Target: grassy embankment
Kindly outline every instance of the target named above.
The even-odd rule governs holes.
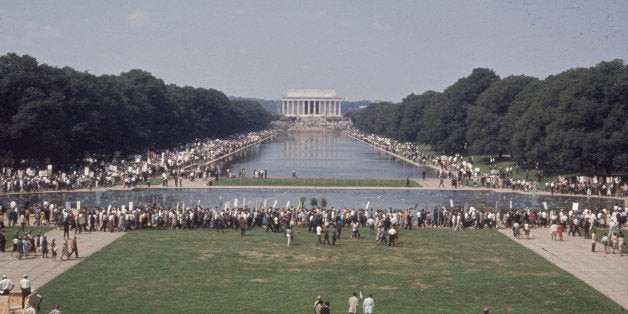
[[[486,230],[471,230],[460,232],[442,229],[400,230],[400,247],[375,246],[373,238],[365,228],[361,230],[363,238],[356,240],[348,239],[348,229],[335,247],[315,245],[315,236],[304,229],[297,229],[296,245],[287,248],[285,236],[254,228],[244,237],[233,231],[221,232],[197,230],[142,231],[129,233],[38,290],[45,298],[42,310],[47,311],[56,303],[61,304],[63,311],[74,313],[310,313],[316,294],[330,301],[333,312],[346,312],[348,297],[354,292],[373,293],[378,313],[456,312],[477,313],[486,305],[495,313],[509,312],[532,313],[560,312],[565,313],[618,311],[620,306],[576,278],[498,232]]]
[[[491,169],[498,169],[504,172],[507,167],[514,167],[511,175],[514,179],[526,179],[526,171],[528,171],[527,175],[529,180],[539,180],[539,171],[543,171],[544,178],[543,182],[550,181],[557,181],[559,175],[567,177],[582,175],[582,173],[570,170],[557,169],[546,166],[536,167],[536,165],[527,163],[519,166],[517,171],[515,167],[517,163],[514,159],[508,156],[499,157],[496,155],[481,155],[477,156],[473,156],[473,168],[480,168],[480,173],[489,173]],[[439,156],[443,154],[432,150],[430,145],[420,144],[422,145],[418,145],[420,151],[428,154],[431,156]],[[462,160],[469,162],[470,160],[469,156],[462,156]],[[540,184],[538,189],[544,190],[546,185]],[[491,158],[495,159],[493,163],[490,162]],[[469,185],[473,185],[472,180]],[[427,164],[431,164],[429,160]]]

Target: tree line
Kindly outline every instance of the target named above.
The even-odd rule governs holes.
[[[273,117],[257,103],[246,100],[230,101],[227,96],[218,90],[167,85],[161,80],[142,70],[134,70],[118,75],[105,75],[99,76],[77,71],[69,67],[58,68],[38,63],[36,59],[27,55],[21,56],[11,53],[0,57],[0,157],[6,162],[26,160],[36,163],[47,162],[64,165],[89,155],[100,155],[111,156],[114,152],[122,154],[144,153],[148,149],[171,148],[198,138],[226,137],[233,134],[265,129]]]
[[[376,103],[357,112],[352,118],[355,126],[364,132],[377,134],[402,141],[408,141],[431,145],[432,150],[447,154],[482,155],[511,155],[516,161],[550,165],[556,169],[575,170],[593,173],[627,172],[628,168],[628,123],[628,70],[622,59],[602,62],[592,67],[570,69],[542,80],[527,76],[510,76],[502,79],[490,69],[476,67],[468,77],[463,77],[442,92],[428,91],[420,95],[411,94],[398,103]]]

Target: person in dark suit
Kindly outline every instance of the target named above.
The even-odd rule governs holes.
[[[323,306],[320,310],[320,314],[330,314],[330,302],[326,300]]]

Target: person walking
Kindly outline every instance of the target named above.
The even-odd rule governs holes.
[[[357,314],[358,312],[358,308],[359,300],[357,296],[357,293],[354,292],[352,296],[348,299],[348,307],[349,305],[348,312],[350,314]]]
[[[72,239],[70,243],[70,252],[68,258],[73,252],[78,260],[78,251],[77,236],[75,235]]]
[[[374,299],[372,298],[372,294],[369,294],[367,298],[364,299],[363,304],[363,310],[364,314],[372,314],[374,310]]]

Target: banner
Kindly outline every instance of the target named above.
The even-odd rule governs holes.
[[[579,203],[574,202],[572,205],[572,209],[574,212],[578,211]]]

